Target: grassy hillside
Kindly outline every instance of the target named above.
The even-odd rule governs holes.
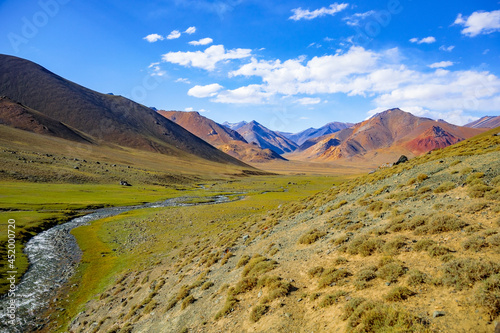
[[[500,314],[500,219],[500,137],[497,129],[445,149],[434,151],[405,163],[339,184],[326,183],[330,189],[287,205],[266,189],[271,182],[245,185],[263,191],[244,200],[225,205],[148,211],[115,218],[75,230],[75,234],[82,242],[82,235],[93,229],[96,237],[92,239],[108,249],[115,249],[109,275],[93,282],[94,287],[85,289],[86,297],[81,297],[82,288],[73,288],[64,304],[69,304],[64,318],[71,318],[70,331],[78,332],[339,332],[492,332]],[[280,184],[277,180],[271,183],[292,193],[306,194],[309,185],[291,180]],[[99,260],[93,251],[87,251],[78,281],[86,281],[93,258]],[[85,300],[93,295],[91,302],[74,307],[73,299]],[[135,235],[125,241],[126,235]]]

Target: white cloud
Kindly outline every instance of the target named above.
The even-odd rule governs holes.
[[[167,39],[171,40],[172,39],[176,39],[180,37],[181,35],[181,33],[177,30],[173,30],[167,37]]]
[[[347,22],[345,23],[350,26],[358,26],[360,25],[362,20],[366,20],[365,19],[376,14],[376,11],[372,10],[369,11],[361,13],[356,13],[350,16],[344,17],[343,20]]]
[[[185,30],[185,33],[190,34],[192,34],[196,32],[196,28],[197,27],[193,26]]]
[[[204,38],[197,41],[192,41],[188,43],[191,45],[197,46],[200,45],[207,45],[212,43],[213,41],[213,39],[211,38]]]
[[[450,52],[456,47],[452,45],[451,46],[447,46],[441,45],[443,46],[440,46],[439,50],[446,51],[446,52]]]
[[[303,9],[299,7],[299,8],[292,9],[293,15],[288,18],[295,21],[303,19],[310,20],[328,15],[334,15],[339,12],[347,8],[349,4],[345,3],[340,4],[336,3],[332,3],[329,7],[324,7],[312,11]]]
[[[218,93],[217,92],[223,88],[222,86],[216,83],[207,85],[204,86],[196,85],[190,89],[189,88],[188,95],[191,96],[199,98],[202,98],[214,96]]]
[[[424,38],[421,39],[415,38],[410,39],[409,41],[413,43],[422,44],[430,44],[436,42],[436,41],[435,37],[431,36]]]
[[[194,108],[192,107],[187,107],[187,109],[186,107],[184,111],[189,112],[194,111]]]
[[[434,68],[444,68],[449,67],[454,65],[454,62],[448,61],[440,61],[442,62],[437,62],[430,65],[427,67]]]
[[[242,87],[232,90],[226,90],[219,93],[212,101],[220,103],[239,104],[261,104],[265,102],[272,94],[264,91],[262,85],[250,85]]]
[[[182,83],[190,84],[191,83],[189,79],[185,78],[179,78],[175,80],[175,82]]]
[[[212,45],[204,51],[188,52],[170,52],[162,55],[162,61],[178,64],[184,66],[189,66],[201,68],[210,71],[214,70],[217,63],[221,61],[246,58],[251,56],[251,49],[234,49],[226,51],[223,45]]]
[[[477,11],[472,13],[469,17],[465,17],[459,14],[454,22],[455,25],[461,25],[465,27],[460,33],[469,37],[474,37],[480,34],[489,34],[495,32],[500,31],[500,10],[495,11],[488,12],[484,11]]]
[[[148,67],[151,76],[161,76],[159,77],[166,75],[166,71],[162,70],[160,66],[159,67],[160,63],[158,62],[153,62],[155,63],[151,63]]]
[[[144,39],[151,43],[153,43],[159,40],[164,40],[164,37],[162,35],[156,34],[151,34],[143,38]]]
[[[313,105],[321,103],[321,98],[314,98],[306,97],[304,98],[303,98],[296,100],[296,103],[303,105]]]
[[[302,120],[307,120],[311,118],[303,116],[298,119]]]

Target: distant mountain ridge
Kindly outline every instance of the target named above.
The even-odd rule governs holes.
[[[485,116],[473,122],[469,123],[463,126],[474,128],[495,128],[500,126],[500,116]]]
[[[310,139],[315,138],[334,133],[339,131],[353,126],[355,124],[349,123],[335,122],[331,122],[319,128],[309,128],[303,131],[296,133],[279,133],[281,134],[294,142],[300,146],[305,142]]]
[[[201,115],[195,111],[190,112],[176,111],[158,111],[158,113],[176,123],[197,136],[226,153],[236,158],[246,162],[262,162],[270,160],[286,160],[277,153],[269,149],[264,149],[254,144],[248,143],[240,133],[225,126],[221,125],[210,119]]]
[[[252,121],[239,128],[238,127],[237,132],[241,134],[245,139],[248,143],[254,142],[260,147],[264,149],[269,149],[281,155],[281,154],[293,152],[294,150],[298,148],[297,144],[284,136],[267,128],[255,121]]]
[[[230,123],[226,121],[222,125],[236,131],[237,130],[243,126],[247,124],[249,123],[245,121],[243,121],[236,123]]]
[[[183,156],[191,154],[210,161],[245,166],[246,164],[216,149],[199,138],[149,108],[134,102],[124,97],[98,93],[67,80],[28,60],[6,55],[0,55],[0,96],[6,96],[12,101],[22,104],[26,108],[23,112],[34,117],[37,112],[55,121],[59,122],[92,138],[93,142],[97,144],[112,144],[152,151],[175,156]],[[25,111],[29,109],[36,112]]]

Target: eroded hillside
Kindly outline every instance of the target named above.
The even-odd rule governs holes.
[[[201,230],[198,237],[180,241],[161,254],[153,250],[162,239],[157,239],[158,231],[171,217],[169,212],[158,212],[154,221],[131,220],[119,226],[132,236],[112,244],[118,254],[138,251],[154,253],[141,265],[122,272],[105,286],[71,322],[70,332],[423,332],[492,332],[500,312],[500,138],[496,130],[442,150],[437,150],[394,167],[379,170],[295,203],[284,205],[262,214],[222,222],[212,216],[192,215],[199,225],[218,227],[216,236]]]

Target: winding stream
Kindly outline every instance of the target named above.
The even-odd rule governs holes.
[[[145,208],[200,205],[207,204],[216,204],[230,201],[228,197],[221,195],[210,197],[202,197],[209,202],[193,203],[185,203],[193,197],[180,197],[159,202],[133,206],[106,208],[100,209],[81,217],[75,218],[63,224],[55,226],[33,237],[25,246],[25,252],[31,265],[17,286],[15,297],[16,307],[16,325],[8,324],[7,309],[10,298],[5,295],[0,299],[0,333],[23,333],[37,330],[37,315],[47,307],[50,302],[57,294],[58,289],[65,284],[75,271],[81,258],[82,253],[74,236],[70,233],[72,229],[96,220],[117,215],[128,211]]]

